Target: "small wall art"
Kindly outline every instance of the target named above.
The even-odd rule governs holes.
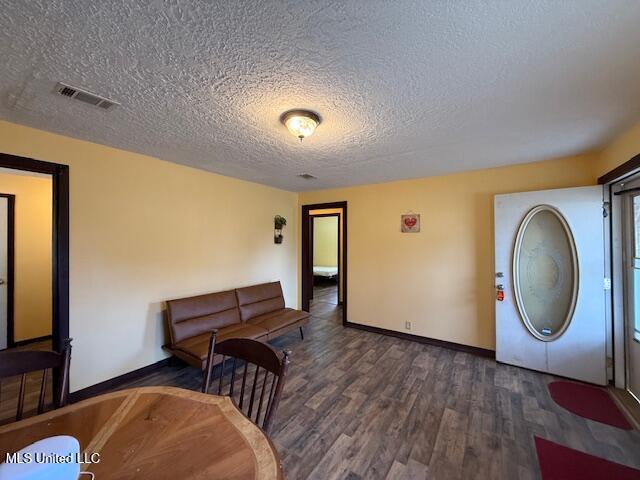
[[[401,216],[401,233],[420,233],[420,214],[405,214]]]
[[[287,222],[285,218],[277,214],[274,218],[274,243],[281,244],[283,240],[283,236],[282,231]]]

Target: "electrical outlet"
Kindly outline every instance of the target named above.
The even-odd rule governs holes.
[[[405,323],[405,327],[407,330],[411,330],[412,326],[412,325],[410,321],[406,321]]]

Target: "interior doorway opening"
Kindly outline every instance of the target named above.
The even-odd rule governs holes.
[[[314,315],[325,316],[334,315],[346,324],[346,278],[346,217],[347,211],[346,201],[326,204],[307,205],[302,207],[302,308]]]
[[[26,178],[33,177],[49,181],[49,188],[46,194],[48,198],[48,207],[41,212],[41,222],[33,222],[41,226],[45,216],[48,222],[48,230],[31,235],[32,239],[43,240],[47,247],[50,258],[45,270],[35,275],[48,291],[47,310],[43,315],[35,311],[30,307],[43,307],[33,300],[29,305],[30,292],[35,286],[26,284],[25,291],[26,302],[19,299],[17,271],[20,266],[20,252],[16,249],[13,262],[16,278],[7,275],[5,282],[10,279],[11,285],[6,294],[7,306],[11,303],[14,308],[5,310],[7,323],[5,342],[7,347],[32,348],[59,351],[63,349],[65,340],[69,338],[69,166],[0,153],[0,172],[9,176]],[[24,196],[18,192],[8,192],[15,195],[15,243],[20,242],[20,236],[26,229],[19,223],[29,215],[21,210],[24,205]],[[18,304],[22,305],[27,319],[45,317],[46,325],[41,325],[48,331],[43,335],[38,335],[36,330],[28,330],[36,324],[32,322],[21,326],[15,323],[19,320]],[[58,391],[58,371],[50,375],[53,385],[49,392]],[[8,384],[7,389],[18,388],[15,378],[11,378],[14,384]],[[0,404],[0,422],[5,412],[4,405]],[[26,262],[28,267],[33,267],[34,263],[32,258]],[[28,346],[21,341],[27,339]],[[25,279],[23,271],[20,279]],[[11,223],[7,216],[7,224]],[[13,322],[9,328],[9,321]]]
[[[12,169],[0,168],[0,234],[0,350],[18,347],[38,348],[52,350],[53,310],[52,272],[53,268],[53,236],[52,175]]]
[[[340,236],[340,212],[332,213],[319,213],[327,210],[315,210],[310,212],[313,235],[312,267],[313,271],[313,283],[312,296],[310,302],[310,309],[323,307],[334,310],[341,302],[340,273],[340,251],[341,247]]]
[[[14,267],[15,195],[12,194],[0,193],[0,351],[8,348],[14,345],[14,316],[13,312],[14,308]]]

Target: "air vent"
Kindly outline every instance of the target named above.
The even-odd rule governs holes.
[[[313,176],[313,175],[306,173],[302,173],[297,176],[306,180],[316,179],[318,177]]]
[[[102,109],[107,110],[115,106],[119,105],[118,102],[113,101],[79,88],[67,85],[62,83],[58,83],[55,88],[55,92],[61,95],[99,107]]]

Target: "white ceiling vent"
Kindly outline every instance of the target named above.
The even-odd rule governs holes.
[[[55,92],[63,96],[75,99],[106,110],[118,105],[119,103],[105,98],[82,89],[68,85],[67,85],[60,82],[56,84]]]
[[[306,173],[302,173],[297,176],[306,180],[310,180],[318,178],[310,174]]]

